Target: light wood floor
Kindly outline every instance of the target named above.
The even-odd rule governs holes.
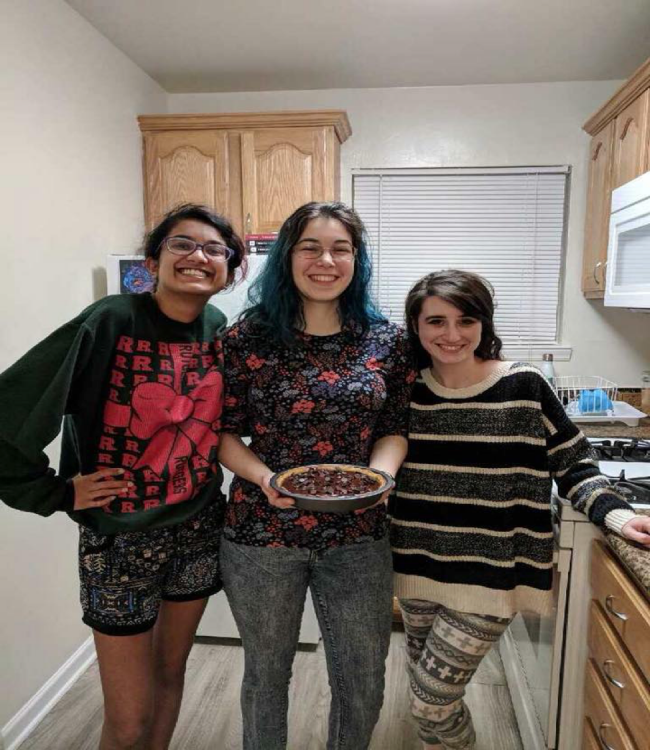
[[[243,669],[243,653],[240,645],[208,642],[203,639],[193,647],[188,664],[185,695],[178,726],[172,744],[172,750],[241,750],[241,720],[239,706],[239,690]],[[43,720],[18,750],[93,750],[97,748],[102,719],[102,702],[97,667],[95,663]],[[322,641],[315,651],[300,650],[295,659],[291,691],[289,750],[325,750],[329,695]],[[502,665],[495,650],[482,664],[467,692],[467,702],[473,713],[478,739],[476,750],[522,750]],[[407,684],[404,668],[403,633],[393,632],[387,666],[387,679],[384,706],[370,746],[371,750],[420,750],[420,746],[409,718]]]

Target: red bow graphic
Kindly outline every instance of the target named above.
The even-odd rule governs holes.
[[[168,470],[167,504],[178,503],[191,497],[193,488],[187,459],[195,453],[210,461],[211,448],[218,446],[218,438],[211,425],[220,416],[222,408],[222,375],[216,370],[208,373],[200,383],[187,395],[179,395],[168,385],[153,382],[141,383],[133,390],[131,407],[108,402],[105,407],[104,422],[113,427],[127,427],[135,437],[149,441],[147,448],[133,468],[137,469],[149,466],[157,475],[162,475],[166,466]]]

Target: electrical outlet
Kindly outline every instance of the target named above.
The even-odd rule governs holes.
[[[646,383],[650,383],[650,370],[644,370],[646,371],[642,371],[642,382]]]

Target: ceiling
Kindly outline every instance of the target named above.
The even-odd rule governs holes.
[[[78,12],[166,90],[173,93],[485,84],[580,80],[626,79],[650,53],[650,1],[644,0],[292,0],[66,0]]]

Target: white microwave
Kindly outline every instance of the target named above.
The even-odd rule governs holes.
[[[623,307],[650,312],[650,172],[648,172],[614,190],[612,195],[604,305],[609,306]]]

